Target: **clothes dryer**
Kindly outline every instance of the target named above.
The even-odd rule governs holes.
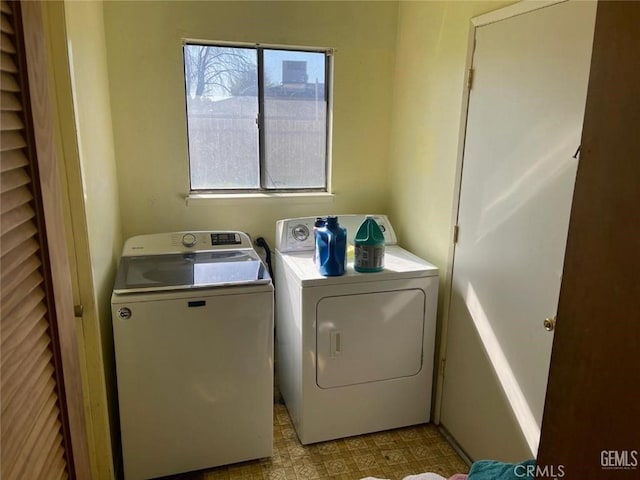
[[[281,392],[301,442],[306,444],[428,422],[430,418],[438,280],[438,269],[397,245],[394,231],[386,216],[380,215],[374,217],[384,232],[386,246],[384,271],[372,273],[359,273],[353,270],[353,258],[349,254],[345,276],[322,277],[314,263],[313,217],[279,220],[276,227],[276,362]],[[365,215],[341,215],[338,222],[347,229],[348,240],[352,240]]]

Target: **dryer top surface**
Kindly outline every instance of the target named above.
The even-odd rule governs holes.
[[[356,272],[353,268],[353,259],[348,260],[345,274],[341,276],[327,277],[321,275],[313,259],[313,251],[283,253],[277,251],[277,260],[280,265],[288,269],[302,286],[323,286],[335,284],[345,284],[414,278],[438,276],[439,272],[437,267],[396,245],[390,245],[385,248],[384,270],[380,272],[368,273]]]

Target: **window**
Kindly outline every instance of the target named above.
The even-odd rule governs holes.
[[[184,62],[191,191],[288,191],[311,190],[325,191],[327,183],[327,149],[328,133],[327,114],[329,55],[327,51],[308,51],[272,48],[220,45],[206,45],[190,43],[184,45]]]

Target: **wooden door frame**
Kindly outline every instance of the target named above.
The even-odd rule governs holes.
[[[114,455],[113,442],[113,420],[109,414],[108,387],[105,374],[98,308],[96,301],[87,227],[86,209],[77,135],[75,106],[71,75],[70,55],[67,49],[66,8],[63,2],[49,2],[44,5],[45,29],[49,47],[51,83],[55,98],[52,106],[56,115],[59,162],[62,186],[67,228],[67,245],[71,254],[70,260],[75,303],[82,305],[82,316],[76,318],[80,356],[84,372],[83,383],[85,398],[85,410],[92,477],[96,479],[113,479],[121,469],[120,455]]]
[[[50,268],[45,282],[48,293],[52,331],[53,347],[59,390],[59,398],[68,463],[71,478],[90,479],[90,473],[82,388],[71,284],[71,276],[68,262],[61,195],[57,164],[52,111],[49,96],[49,86],[47,74],[46,49],[40,2],[15,2],[14,7],[21,25],[24,42],[24,63],[22,67],[26,70],[28,87],[25,91],[33,121],[33,127],[29,147],[36,160],[34,186],[42,211],[40,216],[43,248],[43,255]]]

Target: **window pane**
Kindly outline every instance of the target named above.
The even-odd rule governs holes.
[[[264,178],[266,188],[321,188],[326,186],[326,117],[327,105],[325,79],[325,54],[314,52],[299,52],[282,50],[264,50],[265,173]]]
[[[258,144],[258,134],[256,120],[258,113],[257,82],[257,55],[254,49],[196,45],[185,45],[184,50],[191,188],[195,189],[223,189],[258,188],[260,183]]]

